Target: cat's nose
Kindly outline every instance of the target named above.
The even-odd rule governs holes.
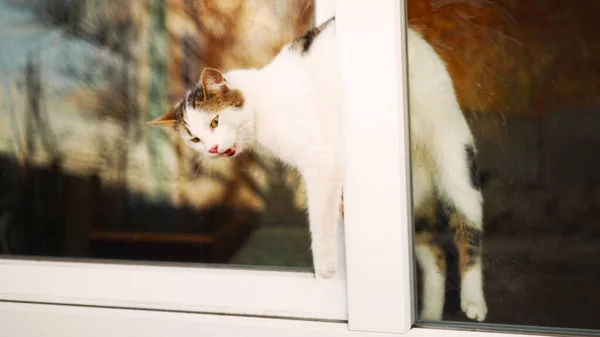
[[[209,153],[214,154],[218,152],[218,146],[216,145],[214,146],[208,150]]]

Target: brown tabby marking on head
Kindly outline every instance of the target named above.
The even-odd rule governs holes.
[[[193,92],[194,97],[192,106],[197,110],[212,112],[217,112],[229,107],[241,107],[244,102],[243,94],[238,90],[230,88],[227,82],[221,72],[212,68],[205,68],[202,72],[200,78],[200,85],[202,90],[197,90]]]
[[[314,41],[323,30],[331,23],[335,21],[335,17],[334,16],[320,25],[310,30],[302,36],[296,39],[290,46],[290,50],[295,51],[299,51],[302,55],[308,52]]]
[[[243,106],[244,98],[241,92],[237,90],[231,90],[226,93],[213,96],[208,99],[201,101],[195,101],[194,108],[197,110],[209,112],[216,112],[220,111],[229,107],[239,107]]]
[[[197,110],[212,113],[220,111],[229,107],[241,107],[244,103],[244,95],[238,90],[229,88],[227,82],[224,77],[218,70],[211,68],[206,68],[202,71],[199,83],[189,90],[184,98],[172,108],[159,118],[148,122],[147,125],[158,126],[169,126],[178,131],[180,126],[184,125],[185,131],[191,136],[192,134],[185,125],[184,116],[184,107],[192,107]]]

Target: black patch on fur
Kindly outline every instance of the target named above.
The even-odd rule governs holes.
[[[472,266],[476,264],[480,260],[481,256],[482,238],[482,231],[475,228],[469,227],[467,228],[468,236],[468,243],[470,247],[466,250],[467,258],[467,266]]]
[[[471,267],[476,264],[476,263],[479,259],[480,255],[480,249],[477,249],[473,247],[469,247],[466,252],[467,256],[467,264],[470,268]]]
[[[194,108],[196,106],[196,102],[202,101],[204,98],[204,92],[202,88],[199,85],[195,84],[187,93],[185,99],[185,106],[188,107]]]
[[[446,271],[445,294],[444,312],[451,313],[457,313],[460,309],[460,284],[459,265],[458,252],[454,240],[454,235],[449,226],[449,219],[448,214],[450,214],[446,206],[439,203],[438,204],[436,211],[438,241],[444,252],[446,259]]]
[[[314,40],[317,35],[317,33],[316,29],[312,29],[314,30],[311,30],[306,34],[302,37],[302,52],[305,53],[309,50]]]
[[[417,218],[416,220],[415,218],[415,223],[414,227],[415,229],[415,233],[418,234],[424,232],[428,230],[430,226],[429,225],[427,219],[423,218]]]
[[[481,191],[482,183],[481,178],[475,158],[475,152],[473,146],[467,144],[465,147],[470,174],[471,183],[474,188]]]
[[[296,40],[294,44],[299,44],[301,47],[301,53],[303,54],[308,52],[317,36],[332,22],[335,21],[335,17],[333,17],[328,20],[322,24],[310,30],[305,34]]]
[[[481,247],[482,243],[482,231],[476,228],[470,227],[466,227],[465,229],[468,233],[468,244],[473,247]]]
[[[468,247],[465,252],[466,256],[466,262],[467,266],[473,266],[479,260],[481,255],[482,237],[483,232],[479,229],[468,226],[461,226],[456,228],[452,228],[455,237],[466,237],[466,244]]]

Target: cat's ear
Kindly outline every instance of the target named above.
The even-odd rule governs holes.
[[[207,67],[202,70],[200,77],[200,83],[204,94],[204,98],[207,99],[214,95],[218,93],[225,93],[229,90],[228,85],[226,80],[222,73],[216,69]]]
[[[147,125],[163,127],[172,127],[176,125],[177,119],[176,112],[178,108],[178,104],[170,109],[162,116],[156,119],[147,122]]]

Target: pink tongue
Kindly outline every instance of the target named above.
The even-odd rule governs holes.
[[[222,153],[225,155],[230,156],[234,154],[235,154],[236,150],[236,144],[235,144],[230,148],[228,149],[224,152]]]

